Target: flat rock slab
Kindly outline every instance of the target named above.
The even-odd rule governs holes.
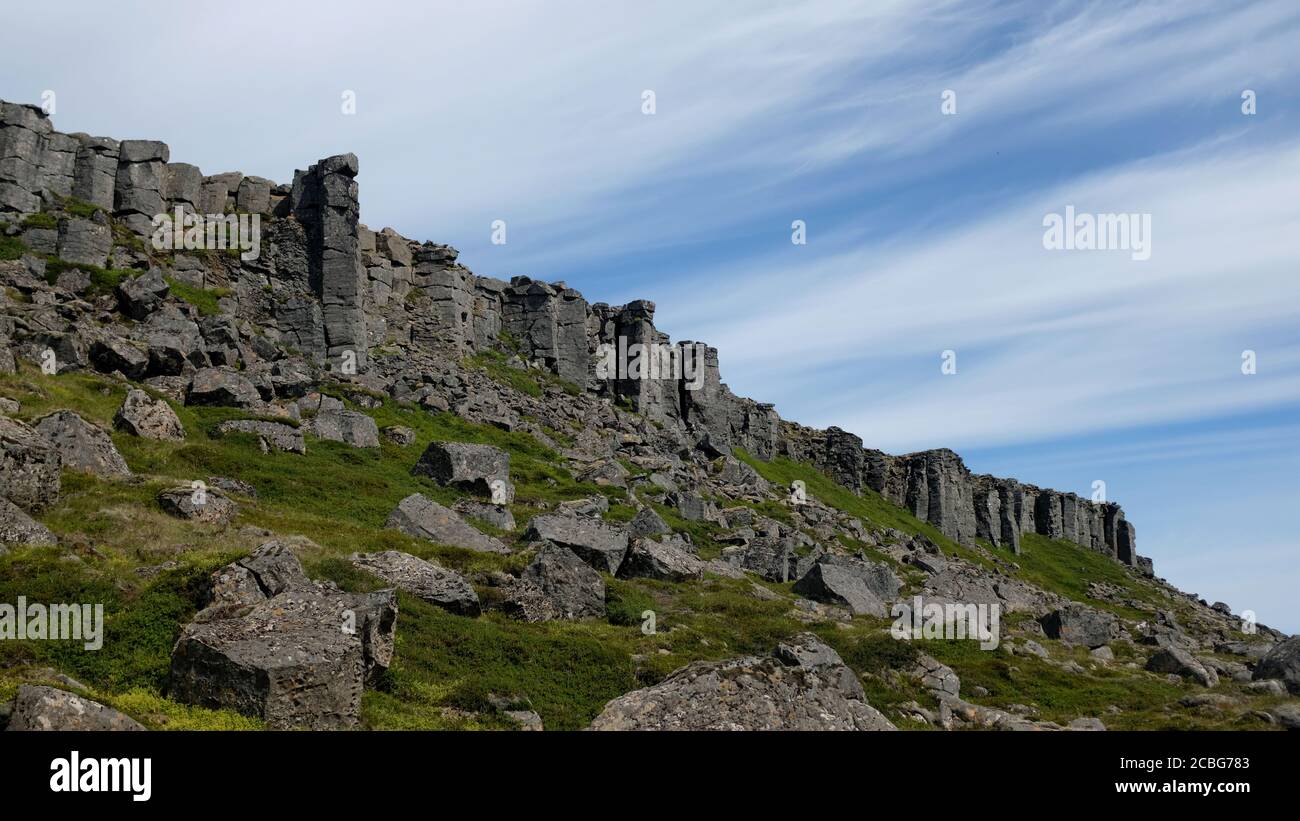
[[[397,507],[390,515],[384,526],[399,530],[409,535],[441,544],[465,548],[482,552],[509,553],[510,549],[499,540],[481,532],[463,520],[458,514],[420,494],[412,494],[401,501]]]
[[[868,587],[861,577],[850,570],[836,565],[818,563],[813,565],[809,570],[793,587],[793,591],[820,602],[845,605],[856,615],[867,615],[885,617],[887,609],[885,603]]]
[[[7,731],[144,731],[145,727],[125,714],[99,703],[53,687],[24,685],[19,687]]]
[[[390,584],[427,602],[456,614],[475,617],[481,612],[479,598],[470,583],[458,574],[429,561],[398,551],[386,551],[372,554],[355,554],[350,558],[353,565],[377,576]]]
[[[288,424],[258,420],[228,420],[217,425],[213,432],[219,437],[234,433],[245,433],[258,437],[259,446],[263,452],[277,451],[303,454],[307,451],[304,436],[300,429]]]

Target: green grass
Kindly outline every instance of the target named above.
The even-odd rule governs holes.
[[[0,235],[0,261],[10,261],[20,259],[27,251],[26,246],[16,237],[12,237]]]
[[[465,367],[483,370],[495,380],[521,393],[535,398],[543,395],[545,387],[549,385],[559,388],[571,396],[579,395],[582,391],[578,386],[547,371],[532,368],[522,369],[513,367],[507,364],[508,357],[500,351],[489,350],[467,358],[464,363]]]
[[[48,229],[50,230],[58,228],[58,220],[54,215],[46,212],[39,213],[30,215],[23,220],[22,227],[26,229]]]
[[[1140,582],[1120,564],[1106,556],[1067,541],[1049,539],[1043,535],[1029,533],[1022,536],[1022,554],[1014,558],[1021,569],[1015,573],[1020,578],[1039,587],[1057,592],[1073,600],[1086,602],[1126,618],[1140,620],[1146,618],[1149,614],[1093,598],[1088,595],[1089,584],[1093,582],[1106,582],[1124,589],[1135,600],[1155,602],[1150,588]]]
[[[171,295],[183,300],[196,308],[202,316],[213,316],[219,313],[219,300],[230,295],[230,289],[224,288],[216,288],[208,289],[197,287],[171,277],[166,277]]]

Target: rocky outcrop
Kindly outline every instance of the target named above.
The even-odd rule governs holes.
[[[64,467],[89,472],[104,478],[131,476],[131,471],[105,431],[87,422],[77,414],[68,410],[61,410],[36,420],[33,428],[55,446],[58,451]]]
[[[265,453],[276,451],[304,454],[306,450],[305,439],[301,429],[286,423],[273,422],[261,420],[229,420],[218,424],[211,433],[218,438],[233,434],[247,434],[257,437],[259,448]]]
[[[793,591],[818,601],[847,606],[854,615],[867,615],[883,617],[887,614],[886,603],[870,589],[861,577],[849,569],[832,564],[816,563],[793,585]]]
[[[599,730],[894,730],[894,725],[868,703],[857,675],[844,664],[837,653],[811,634],[801,634],[768,657],[748,656],[717,662],[695,662],[675,672],[659,684],[626,694],[608,703],[589,728]]]
[[[1044,616],[1040,621],[1045,634],[1051,638],[1095,648],[1105,645],[1117,637],[1119,628],[1116,618],[1108,613],[1077,603],[1070,603]]]
[[[642,577],[677,582],[701,579],[708,565],[688,550],[685,542],[678,536],[655,540],[648,538],[632,539],[624,560],[619,567],[618,574],[625,578]]]
[[[1294,636],[1274,645],[1256,666],[1252,677],[1257,680],[1280,680],[1291,694],[1300,696],[1300,636]]]
[[[549,600],[558,618],[575,619],[590,617],[603,618],[606,612],[605,597],[605,585],[600,575],[568,548],[549,543],[544,545],[521,576],[521,582],[534,588]]]
[[[21,685],[18,690],[6,731],[144,731],[145,727],[125,714],[99,703],[75,694],[48,686]]]

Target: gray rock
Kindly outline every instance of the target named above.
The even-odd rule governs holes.
[[[895,730],[894,725],[866,702],[862,687],[852,670],[829,659],[819,646],[802,652],[786,646],[779,657],[748,656],[722,661],[699,661],[680,669],[658,684],[632,692],[610,701],[589,727],[598,730]],[[787,644],[801,643],[799,637]]]
[[[71,263],[101,267],[105,265],[112,247],[112,236],[109,227],[86,219],[68,218],[60,221],[58,230],[57,255],[63,260]]]
[[[261,397],[256,388],[248,378],[235,371],[223,368],[205,368],[196,372],[192,378],[187,393],[186,405],[209,405],[235,407],[251,407],[261,402]]]
[[[510,457],[508,453],[493,446],[450,442],[433,442],[426,449],[412,470],[412,474],[429,476],[438,483],[452,486],[507,504],[513,501],[514,490],[509,480]],[[494,486],[499,489],[494,498]]]
[[[106,373],[119,372],[130,380],[142,380],[146,375],[150,360],[148,350],[131,341],[116,337],[111,337],[93,342],[89,350],[90,361],[98,371]]]
[[[635,537],[652,537],[673,532],[671,529],[658,513],[652,507],[646,506],[641,508],[633,518],[629,525],[630,534]]]
[[[469,499],[460,499],[453,505],[453,509],[460,514],[476,519],[498,529],[506,531],[514,531],[517,525],[514,516],[508,507],[501,505],[494,505]]]
[[[214,436],[220,437],[232,434],[250,434],[258,437],[259,446],[263,452],[278,451],[305,454],[306,450],[304,435],[301,430],[288,424],[258,420],[229,420],[219,424],[213,431]]]
[[[1072,602],[1044,616],[1040,621],[1046,635],[1050,638],[1067,641],[1093,648],[1101,647],[1115,638],[1118,633],[1118,623],[1113,615],[1079,603]]]
[[[175,517],[207,524],[227,524],[234,518],[238,511],[237,505],[216,488],[207,488],[198,489],[188,486],[166,489],[158,494],[158,501],[163,511]]]
[[[511,551],[501,541],[483,533],[467,523],[453,511],[417,493],[404,498],[390,515],[384,527],[400,530],[411,536],[442,544],[483,552],[506,553]]]
[[[169,293],[169,287],[164,278],[161,269],[155,267],[150,269],[146,274],[128,279],[116,286],[115,291],[121,312],[133,319],[143,320],[162,306]]]
[[[398,425],[396,426],[387,426],[381,429],[384,438],[396,445],[403,447],[410,445],[416,440],[416,432],[409,427]]]
[[[922,685],[938,699],[953,698],[960,696],[961,680],[953,670],[935,659],[925,654],[919,654],[913,674],[921,680]]]
[[[311,421],[311,430],[321,439],[344,443],[354,447],[369,448],[379,448],[379,434],[377,423],[369,416],[359,412],[343,409],[321,410]]]
[[[354,554],[350,561],[357,567],[373,574],[399,589],[409,593],[431,604],[460,615],[475,617],[480,614],[480,601],[472,586],[462,576],[435,563],[398,551],[386,551],[381,553],[365,554]]]
[[[59,452],[64,467],[86,471],[105,478],[132,476],[131,471],[106,432],[82,419],[79,415],[69,410],[60,410],[39,419],[34,424],[35,430],[53,444]]]
[[[812,566],[804,576],[795,583],[793,591],[818,601],[848,606],[854,615],[869,615],[884,617],[887,612],[886,604],[869,589],[861,577],[850,570],[833,564],[816,563]]]
[[[62,462],[59,452],[47,439],[23,423],[8,417],[0,417],[0,492],[13,503],[26,510],[39,510],[57,500],[60,488],[60,474]]]
[[[654,541],[648,538],[634,538],[631,542],[625,558],[617,571],[621,578],[643,577],[678,582],[702,578],[708,564],[685,549],[679,540]]]
[[[24,544],[35,545],[50,545],[57,544],[57,537],[41,523],[35,521],[22,510],[4,498],[0,496],[0,553],[4,553],[4,546]]]
[[[523,538],[533,541],[549,541],[568,548],[590,565],[600,571],[617,574],[628,550],[628,536],[626,532],[596,519],[560,514],[535,516],[529,523]]]
[[[142,725],[125,714],[94,701],[53,687],[22,685],[18,691],[6,731],[145,731]]]
[[[1159,649],[1150,658],[1145,666],[1148,671],[1160,673],[1173,674],[1195,681],[1208,688],[1216,686],[1219,680],[1217,674],[1189,652],[1177,647],[1170,646]]]
[[[114,427],[135,436],[160,441],[185,441],[185,433],[182,423],[168,404],[163,399],[154,399],[143,390],[131,389],[114,417]]]
[[[882,601],[887,602],[896,599],[902,586],[902,582],[890,566],[882,562],[873,562],[854,557],[826,555],[816,559],[820,563],[836,565],[858,576],[872,593]]]
[[[1255,680],[1264,680],[1273,679],[1280,680],[1290,693],[1300,696],[1300,636],[1294,636],[1276,644],[1260,661],[1255,668],[1253,676]]]
[[[533,561],[522,574],[522,579],[530,583],[551,600],[559,618],[576,619],[591,617],[603,618],[606,612],[605,599],[605,585],[600,575],[568,548],[545,543]]]

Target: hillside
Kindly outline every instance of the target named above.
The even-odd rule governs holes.
[[[326,157],[284,184],[231,172],[207,176],[157,142],[59,134],[39,109],[0,103],[0,443],[0,603],[103,603],[102,647],[32,638],[0,641],[0,722],[60,724],[86,700],[105,705],[100,727],[139,723],[147,729],[365,728],[370,729],[794,728],[801,729],[1273,729],[1300,725],[1300,642],[1171,587],[1137,551],[1136,531],[1120,507],[1000,477],[975,475],[948,449],[889,456],[841,429],[815,430],[781,419],[770,405],[733,395],[721,380],[718,350],[668,338],[654,328],[654,303],[594,304],[563,283],[477,276],[458,263],[456,249],[367,228],[359,219],[357,157]],[[999,613],[991,649],[970,638],[894,637],[897,606]],[[203,230],[159,248],[155,216],[178,211],[217,226],[257,228],[250,248],[213,248]],[[636,346],[658,358],[663,372],[636,371]]]

